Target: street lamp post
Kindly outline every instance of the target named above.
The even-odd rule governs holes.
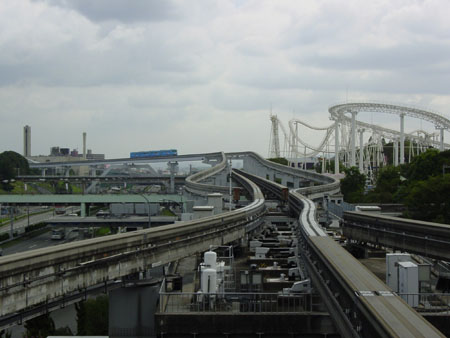
[[[229,162],[230,169],[229,176],[230,174],[229,181],[229,210],[231,213],[232,209],[231,203],[232,201],[232,161],[230,157],[230,164]]]
[[[148,224],[147,228],[151,228],[151,218],[150,203],[148,199],[144,194],[140,194],[140,196],[144,198],[147,204],[148,210]]]

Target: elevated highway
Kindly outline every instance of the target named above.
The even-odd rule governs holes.
[[[408,219],[404,219],[397,217],[359,212],[350,212],[346,211],[344,214],[343,233],[347,238],[361,242],[388,247],[398,250],[414,253],[428,257],[441,260],[450,261],[450,226],[445,224],[441,224]]]

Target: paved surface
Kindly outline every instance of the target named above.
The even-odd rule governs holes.
[[[33,238],[28,239],[20,242],[15,245],[8,248],[3,249],[3,256],[16,253],[47,247],[53,246],[73,241],[78,239],[78,232],[76,231],[67,230],[67,234],[65,240],[51,240],[51,232],[49,228],[49,231]]]
[[[53,211],[50,211],[45,213],[37,215],[30,215],[30,219],[29,224],[31,225],[39,223],[52,217],[53,217]],[[28,219],[26,216],[25,218],[15,221],[14,222],[14,231],[23,231],[23,230],[28,224]],[[10,229],[10,223],[3,225],[0,229],[0,234],[5,233],[9,233]]]

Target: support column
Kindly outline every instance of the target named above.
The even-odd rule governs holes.
[[[441,152],[444,151],[444,128],[442,127],[439,128],[440,132],[440,150]]]
[[[335,122],[335,169],[334,167],[335,174],[339,174],[339,122],[337,119]]]
[[[393,145],[394,149],[393,150],[393,162],[394,166],[398,166],[398,141],[396,140],[394,140]]]
[[[400,164],[404,164],[405,155],[404,154],[404,118],[404,114],[400,114]]]
[[[86,205],[85,203],[81,203],[80,208],[80,216],[82,217],[86,217]]]
[[[325,156],[325,152],[323,152],[322,167],[322,174],[324,174],[326,170],[326,167],[325,169],[326,165]]]
[[[168,163],[170,174],[170,193],[174,193],[175,191],[175,175],[178,170],[178,162],[176,161],[170,161]]]
[[[352,117],[352,125],[351,144],[351,167],[356,166],[356,116],[357,112],[355,111],[351,111]]]
[[[360,173],[363,173],[364,171],[364,163],[363,165],[364,157],[364,148],[363,137],[364,129],[359,129],[360,137],[360,154],[359,165],[359,169]]]

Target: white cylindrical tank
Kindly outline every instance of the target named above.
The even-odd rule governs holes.
[[[204,263],[207,268],[216,269],[216,264],[217,256],[216,252],[211,251],[207,251],[204,255]]]
[[[209,269],[204,269],[202,272],[202,276],[201,281],[202,291],[204,294],[215,293],[217,292],[217,273],[215,269],[211,269],[207,268]]]

